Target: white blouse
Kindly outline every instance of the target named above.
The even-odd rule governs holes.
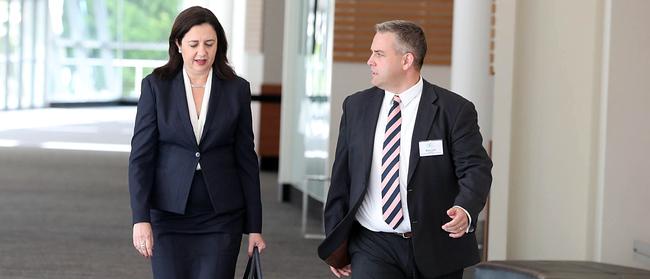
[[[201,106],[200,115],[197,113],[192,91],[190,80],[185,68],[183,68],[183,77],[190,120],[192,125],[197,145],[200,144],[201,136],[203,132],[206,117],[211,93],[212,74],[212,70],[211,68],[205,85],[203,97]],[[195,169],[200,170],[200,162]]]

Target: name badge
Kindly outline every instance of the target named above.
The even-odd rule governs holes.
[[[420,141],[419,144],[419,149],[420,157],[430,156],[434,156],[443,155],[443,149],[442,140],[431,140],[427,141]]]

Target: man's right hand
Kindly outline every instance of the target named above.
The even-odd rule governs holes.
[[[341,278],[341,276],[350,276],[352,271],[351,269],[351,265],[348,265],[344,267],[339,269],[330,266],[330,268],[333,274],[339,278]]]

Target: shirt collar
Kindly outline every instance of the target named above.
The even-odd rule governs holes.
[[[401,99],[402,107],[404,107],[408,106],[411,101],[415,99],[417,96],[421,94],[423,87],[423,80],[420,76],[419,79],[417,83],[403,92],[399,94],[395,94],[395,93],[389,91],[385,91],[389,100],[392,100],[395,95],[399,95],[400,99]]]

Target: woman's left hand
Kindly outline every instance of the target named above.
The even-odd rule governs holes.
[[[249,234],[248,243],[248,256],[251,257],[255,246],[257,246],[260,253],[266,248],[266,246],[265,242],[260,233],[251,233]]]

